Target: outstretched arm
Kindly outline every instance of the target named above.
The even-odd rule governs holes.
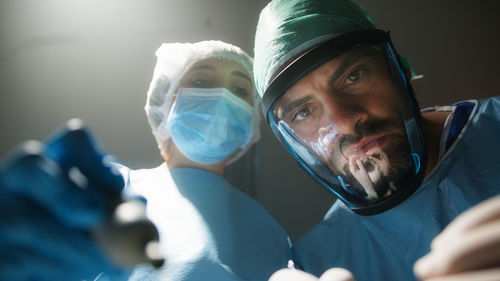
[[[92,279],[102,271],[113,280],[123,280],[133,264],[141,259],[115,259],[121,256],[133,256],[134,251],[139,251],[138,257],[142,255],[140,248],[150,241],[157,239],[156,229],[140,212],[138,205],[132,202],[123,202],[121,194],[124,185],[123,180],[107,159],[109,156],[101,151],[90,133],[79,120],[71,120],[50,139],[45,142],[33,141],[26,142],[10,153],[0,167],[0,247],[2,251],[0,258],[0,280],[73,280]],[[138,224],[147,230],[145,234],[130,237],[127,233],[132,232]],[[124,208],[130,211],[128,217],[118,211]]]
[[[500,280],[500,196],[496,196],[468,210],[459,216],[443,230],[443,232],[434,239],[431,245],[431,252],[416,262],[414,269],[416,275],[422,280],[442,281],[465,280],[473,281],[476,280],[484,281],[495,280]]]

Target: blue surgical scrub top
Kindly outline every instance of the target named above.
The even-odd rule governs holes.
[[[161,251],[165,255],[166,263],[158,271],[147,265],[138,266],[129,280],[173,280],[177,281],[188,280],[220,281],[229,280],[267,280],[273,272],[286,266],[291,254],[289,239],[283,229],[259,203],[233,187],[223,178],[213,173],[193,168],[182,168],[168,169],[165,164],[153,169],[130,170],[128,174],[127,192],[141,195],[147,199],[147,215],[155,224],[159,230]]]
[[[417,280],[413,273],[413,266],[416,260],[429,252],[432,239],[437,235],[459,214],[482,201],[500,193],[500,97],[470,102],[474,103],[462,129],[452,132],[456,123],[449,125],[447,131],[456,135],[455,140],[447,143],[448,148],[436,166],[416,192],[409,198],[389,211],[374,216],[360,216],[352,212],[338,200],[328,212],[322,222],[296,241],[293,248],[294,262],[306,271],[318,276],[331,267],[341,267],[349,269],[358,281]]]

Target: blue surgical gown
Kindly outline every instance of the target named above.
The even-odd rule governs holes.
[[[172,280],[176,281],[189,280],[219,281],[230,280],[267,280],[275,270],[285,267],[291,256],[291,252],[289,240],[284,230],[261,205],[251,198],[234,188],[223,178],[213,173],[193,168],[182,168],[168,169],[165,164],[153,169],[130,170],[128,174],[128,192],[141,195],[147,199],[147,215],[159,229],[161,250],[166,259],[165,265],[157,271],[150,266],[143,265],[136,268],[130,280]]]
[[[414,194],[409,198],[389,211],[373,216],[358,216],[338,200],[326,215],[324,220],[295,242],[293,250],[295,262],[306,271],[318,276],[331,267],[341,267],[350,269],[357,281],[417,280],[413,273],[413,266],[416,260],[429,252],[432,239],[438,234],[460,213],[482,201],[500,193],[500,97],[477,101],[465,125],[437,165]]]

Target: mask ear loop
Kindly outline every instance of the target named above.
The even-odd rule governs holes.
[[[160,151],[166,150],[169,146],[168,141],[172,142],[170,136],[170,131],[168,127],[168,121],[170,117],[172,110],[171,110],[175,105],[176,97],[178,96],[178,92],[173,93],[167,93],[165,96],[165,100],[163,104],[159,108],[159,110],[163,116],[162,120],[156,129],[154,135],[157,141],[160,145],[159,146]],[[164,157],[162,151],[162,156]]]
[[[168,139],[162,142],[161,143],[161,147],[159,147],[161,154],[163,158],[166,162],[169,160],[173,146],[174,145],[172,140],[173,139],[169,138]]]

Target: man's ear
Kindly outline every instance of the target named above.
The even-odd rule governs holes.
[[[408,81],[411,81],[412,79],[412,75],[411,71],[406,68],[404,68],[404,72],[406,77]]]
[[[424,75],[416,75],[416,74],[405,67],[403,66],[404,71],[405,75],[405,76],[409,82],[410,81],[415,80],[423,78]]]

